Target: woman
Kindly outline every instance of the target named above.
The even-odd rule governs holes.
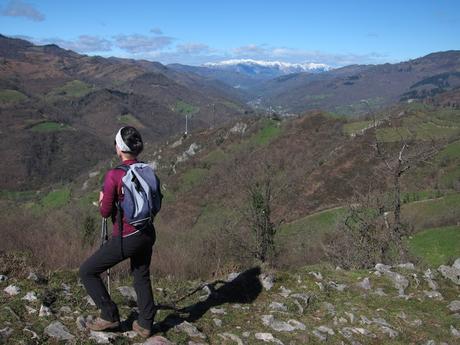
[[[105,218],[111,217],[114,225],[112,238],[82,264],[80,268],[80,277],[88,293],[101,311],[101,316],[86,324],[88,328],[95,331],[100,331],[118,328],[120,324],[120,318],[117,306],[110,297],[100,275],[107,270],[125,259],[130,258],[139,312],[138,320],[133,322],[133,328],[141,337],[149,337],[156,311],[152,292],[149,269],[152,253],[152,247],[155,241],[155,230],[152,223],[140,230],[129,224],[122,215],[122,227],[119,223],[119,212],[117,212],[117,204],[123,200],[122,187],[122,178],[126,173],[126,169],[115,168],[108,171],[105,177],[103,189],[100,193],[99,202],[101,215]],[[116,152],[124,167],[138,162],[137,157],[143,149],[143,144],[141,136],[135,128],[127,126],[120,129],[116,135],[115,140]]]

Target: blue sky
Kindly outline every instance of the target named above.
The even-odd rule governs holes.
[[[152,60],[167,63],[175,62],[195,65],[229,59],[248,58],[273,61],[325,63],[335,67],[355,63],[377,63],[401,61],[422,56],[435,51],[460,49],[460,1],[456,0],[371,0],[269,1],[234,0],[230,1],[201,1],[197,0],[181,1],[135,1],[102,1],[0,0],[0,33],[8,36],[21,37],[39,44],[55,43],[65,48],[89,55],[116,56]]]

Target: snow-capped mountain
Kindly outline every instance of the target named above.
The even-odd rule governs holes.
[[[204,64],[204,67],[235,72],[252,76],[264,78],[271,78],[288,74],[305,72],[316,73],[324,72],[331,69],[329,65],[314,63],[292,63],[277,61],[268,61],[248,59],[232,59],[219,62],[208,63]]]

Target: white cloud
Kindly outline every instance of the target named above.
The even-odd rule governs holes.
[[[151,51],[156,51],[161,50],[171,45],[174,39],[174,38],[166,36],[149,36],[138,34],[133,34],[129,35],[119,35],[114,37],[116,45],[121,49],[133,54],[143,53]]]
[[[183,54],[198,54],[209,53],[210,49],[208,45],[201,43],[184,43],[186,44],[181,44],[176,46],[176,49],[178,53]]]
[[[40,42],[35,41],[36,43],[47,44],[55,44],[63,48],[75,51],[81,53],[99,52],[110,51],[112,48],[112,42],[106,39],[101,38],[97,36],[85,35],[81,35],[75,40],[65,40],[57,38],[49,38],[38,41]]]
[[[266,54],[267,52],[265,45],[262,45],[251,44],[243,46],[236,48],[235,47],[232,51],[234,54],[239,56],[254,55]]]
[[[24,2],[21,0],[12,0],[7,3],[6,7],[1,11],[2,16],[20,17],[24,17],[31,20],[36,21],[41,21],[45,20],[45,15],[39,11],[31,4]]]

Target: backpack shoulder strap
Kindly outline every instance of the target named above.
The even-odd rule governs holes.
[[[123,170],[123,171],[127,172],[131,169],[130,168],[129,166],[125,164],[121,164],[114,168],[115,169]]]

